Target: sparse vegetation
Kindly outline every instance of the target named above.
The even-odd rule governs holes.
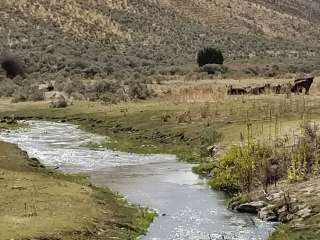
[[[131,83],[129,86],[129,92],[128,94],[131,99],[139,99],[144,100],[148,98],[153,95],[153,93],[152,91],[148,89],[147,85],[139,83]]]
[[[0,82],[0,96],[3,97],[11,97],[14,93],[15,91],[18,87],[13,81],[9,80],[3,81],[5,80],[1,81]]]
[[[205,105],[200,106],[200,114],[201,118],[204,118],[205,119],[209,117],[211,113],[210,110],[210,105],[208,102],[204,104]]]
[[[9,18],[2,20],[1,51],[10,51],[21,60],[28,78],[38,82],[51,78],[67,80],[117,79],[121,81],[136,80],[152,76],[157,80],[157,74],[167,77],[192,74],[195,68],[194,59],[198,49],[211,45],[223,51],[225,59],[233,64],[242,64],[246,66],[254,64],[271,66],[274,62],[279,63],[280,70],[293,66],[293,72],[316,70],[319,65],[316,57],[320,51],[317,45],[319,31],[317,24],[313,24],[314,18],[306,20],[288,16],[261,6],[261,1],[256,5],[247,0],[239,5],[238,0],[232,0],[228,7],[222,0],[218,0],[217,4],[200,2],[194,6],[193,0],[181,6],[173,0],[160,7],[158,3],[144,0],[139,2],[129,2],[125,8],[122,1],[95,3],[72,0],[68,4],[50,3],[40,0],[29,2],[22,0],[13,1],[5,0],[1,9]],[[262,74],[270,76],[279,73],[271,69]],[[76,14],[70,14],[70,9],[76,9]],[[33,29],[36,21],[39,28]],[[257,27],[257,21],[263,25]],[[254,18],[259,14],[259,21]],[[273,29],[266,32],[262,29]],[[303,12],[311,7],[305,7]],[[229,15],[231,8],[233,16]],[[239,34],[241,31],[249,34]]]
[[[44,100],[44,95],[43,91],[39,90],[38,87],[31,86],[27,86],[25,87],[18,87],[14,92],[12,95],[12,102],[17,103],[17,102],[32,101],[40,101]]]
[[[305,180],[309,177],[315,175],[319,175],[319,158],[318,160],[319,149],[318,142],[320,137],[317,125],[306,122],[301,127],[301,136],[296,137],[290,142],[288,137],[276,139],[275,143],[271,144],[261,139],[258,141],[251,139],[250,133],[248,133],[248,139],[243,139],[245,142],[240,145],[235,145],[231,147],[212,169],[212,173],[213,177],[210,181],[210,185],[215,188],[230,191],[250,192],[258,186],[263,186],[266,192],[269,184],[274,184],[281,179],[285,179],[289,181],[298,181]]]
[[[217,130],[218,129],[213,126],[209,126],[209,127],[203,129],[201,135],[200,139],[201,149],[201,155],[204,157],[209,157],[207,156],[216,157],[211,153],[210,152],[212,148],[213,148],[222,141],[223,137],[223,134]],[[208,149],[209,147],[209,151]]]

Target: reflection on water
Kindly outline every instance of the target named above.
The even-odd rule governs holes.
[[[267,239],[268,234],[273,228],[273,224],[263,222],[250,215],[231,212],[225,208],[225,199],[222,193],[208,189],[205,182],[192,173],[190,164],[177,162],[173,155],[141,155],[105,150],[92,150],[81,146],[91,142],[98,142],[103,141],[104,137],[84,132],[73,125],[62,123],[55,123],[39,121],[30,121],[31,127],[25,130],[8,133],[0,133],[0,139],[17,144],[28,152],[30,156],[39,158],[46,166],[59,166],[63,171],[72,172],[85,172],[89,174],[93,182],[98,185],[111,187],[114,191],[118,191],[127,196],[130,201],[155,209],[159,212],[159,216],[151,226],[147,235],[141,238],[148,240],[190,240],[213,239],[248,240]]]

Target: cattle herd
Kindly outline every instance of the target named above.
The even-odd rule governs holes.
[[[308,77],[295,79],[293,84],[292,82],[287,83],[274,85],[269,84],[269,83],[262,86],[252,87],[253,86],[241,87],[233,87],[232,85],[228,85],[227,88],[227,94],[230,95],[257,95],[270,93],[279,94],[287,94],[291,93],[298,94],[302,93],[309,94],[309,91],[314,79],[314,77],[310,76],[306,76]]]

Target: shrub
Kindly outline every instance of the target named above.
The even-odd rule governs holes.
[[[0,97],[11,97],[17,88],[18,86],[11,80],[7,80],[9,81],[0,81]]]
[[[269,158],[272,152],[272,150],[269,146],[254,144],[243,146],[232,146],[229,150],[219,161],[218,166],[214,171],[214,177],[210,180],[209,184],[213,187],[217,189],[225,190],[233,192],[240,191],[246,192],[250,192],[257,178],[262,179],[261,174],[263,174],[261,167],[264,160]]]
[[[191,111],[189,110],[178,114],[176,117],[177,123],[188,123],[192,121]]]
[[[214,127],[210,127],[205,129],[201,135],[200,141],[201,141],[200,153],[202,157],[215,157],[216,152],[215,147],[215,145],[219,143],[223,138],[223,136],[221,132],[217,131],[218,130]]]
[[[16,89],[12,96],[12,102],[17,103],[17,102],[32,101],[41,101],[44,99],[44,95],[43,91],[39,90],[38,87],[34,86],[30,87],[31,86],[26,86],[24,87],[20,87]]]
[[[212,171],[213,176],[208,183],[213,187],[220,190],[249,192],[256,186],[262,185],[265,191],[267,191],[267,186],[273,183],[276,184],[279,179],[286,179],[290,181],[300,181],[312,176],[320,175],[320,162],[319,158],[320,150],[318,143],[320,140],[319,129],[317,125],[308,123],[304,123],[301,127],[302,133],[293,145],[286,145],[286,142],[279,139],[272,145],[260,144],[253,142],[248,143],[242,146],[233,146],[227,151],[223,157],[218,160]]]
[[[44,100],[44,92],[39,90],[38,88],[32,88],[30,92],[29,90],[28,99],[30,101],[40,101]]]
[[[104,93],[104,94],[99,97],[99,98],[102,102],[104,104],[109,104],[107,103],[115,104],[119,102],[120,101],[118,96],[116,94],[108,93]]]
[[[204,105],[200,106],[200,114],[201,118],[205,118],[209,117],[211,113],[210,112],[210,106],[208,102],[207,101]]]
[[[207,64],[218,64],[222,65],[224,61],[224,58],[221,51],[218,49],[217,49],[209,47],[207,48],[206,48],[199,50],[197,57],[197,62],[199,66],[200,67],[201,67]]]
[[[62,80],[58,80],[55,82],[54,89],[61,92],[62,91],[64,91],[64,89],[66,86],[65,87],[66,83]]]
[[[302,134],[296,143],[295,148],[292,149],[290,154],[291,156],[291,160],[290,165],[288,171],[288,179],[291,181],[295,181],[302,180],[308,176],[312,174],[320,174],[320,163],[319,159],[320,149],[318,144],[320,139],[319,132],[319,127],[316,125],[312,125],[309,123],[305,123],[301,125]]]
[[[83,94],[75,92],[76,93],[72,93],[70,96],[70,98],[74,100],[78,100],[82,101],[85,100],[85,96]]]
[[[86,88],[82,81],[78,80],[73,80],[61,85],[58,85],[57,88],[58,92],[60,90],[61,92],[61,89],[70,96],[73,93],[85,94],[86,90]]]
[[[12,101],[14,103],[27,101],[28,98],[26,90],[22,88],[17,89],[14,93],[13,92],[12,98],[13,96]]]
[[[106,81],[99,81],[94,85],[93,90],[95,92],[99,95],[97,96],[103,95],[105,93],[109,92],[114,93],[120,86],[117,84],[112,82]]]
[[[152,96],[153,94],[153,92],[152,91],[148,89],[147,85],[139,83],[131,83],[129,86],[129,97],[132,99],[139,99],[144,100]]]
[[[95,101],[100,100],[104,103],[114,102],[118,102],[122,96],[123,95],[120,91],[122,87],[118,83],[110,81],[100,80],[102,81],[97,81],[87,87],[85,93],[83,93],[86,97],[88,99],[91,101]]]
[[[220,142],[223,138],[223,136],[221,132],[218,132],[216,128],[214,127],[210,127],[205,129],[204,130],[201,136],[201,145],[211,146],[216,144]]]

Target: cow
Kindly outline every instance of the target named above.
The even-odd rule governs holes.
[[[308,95],[309,93],[310,88],[313,82],[314,78],[313,76],[308,76],[305,78],[301,78],[297,79],[294,81],[294,85],[291,88],[291,92],[297,94],[302,93],[304,88],[305,90],[305,94]]]
[[[227,86],[227,94],[230,95],[243,95],[247,94],[247,91],[243,88],[234,88],[232,85],[228,85],[230,86]]]
[[[250,93],[254,95],[256,95],[265,94],[268,88],[269,90],[270,88],[270,84],[265,84],[267,85],[255,87],[251,88]]]
[[[275,94],[280,94],[281,92],[282,87],[279,83],[278,85],[274,86],[271,87],[271,91]]]

